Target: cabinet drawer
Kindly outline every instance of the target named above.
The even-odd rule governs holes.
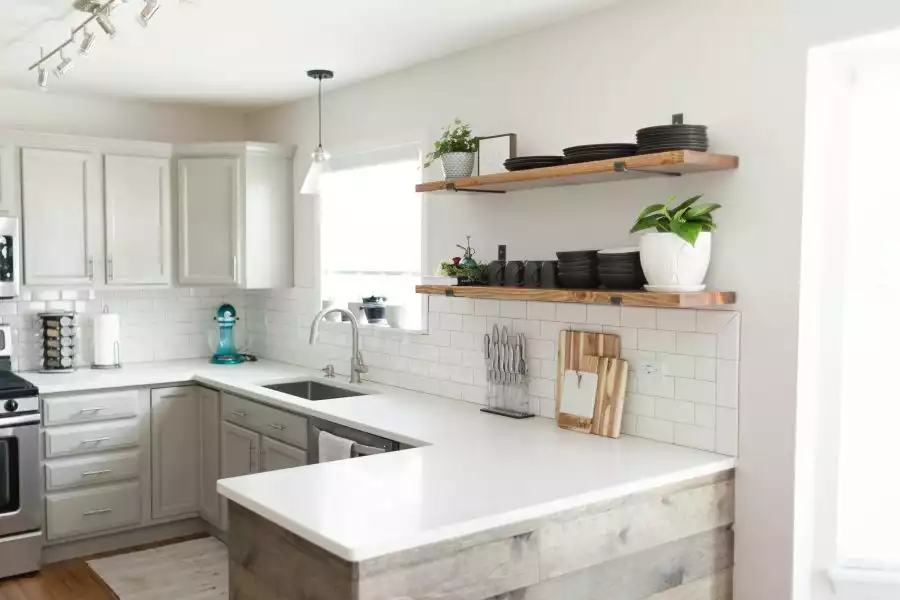
[[[260,433],[266,436],[285,442],[303,449],[307,448],[307,418],[300,415],[290,413],[270,407],[266,405],[223,393],[222,398],[222,415],[223,419]]]
[[[139,409],[139,392],[135,390],[125,390],[121,391],[45,397],[43,411],[44,425],[47,426],[93,422],[138,416]]]
[[[47,539],[55,539],[132,525],[140,524],[141,517],[141,503],[140,484],[136,482],[47,496]]]
[[[48,462],[45,466],[45,483],[47,492],[57,491],[70,488],[114,482],[139,477],[139,451],[131,451],[126,453],[106,454],[94,457],[71,459],[64,459]]]
[[[98,424],[63,427],[45,430],[45,458],[83,454],[107,450],[137,446],[139,439],[139,421],[134,419],[124,421],[120,421]]]

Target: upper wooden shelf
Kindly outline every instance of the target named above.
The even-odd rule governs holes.
[[[416,186],[416,192],[459,191],[488,192],[499,193],[545,187],[575,185],[659,176],[661,174],[676,175],[738,169],[739,157],[686,150],[675,151],[575,164],[479,176],[452,180],[423,183]],[[617,163],[624,166],[617,169]]]
[[[552,302],[598,304],[640,307],[675,308],[699,308],[730,305],[736,302],[736,294],[732,292],[710,291],[691,293],[667,293],[640,291],[624,291],[522,288],[471,286],[420,285],[416,287],[416,293],[471,298],[510,300],[524,300]]]

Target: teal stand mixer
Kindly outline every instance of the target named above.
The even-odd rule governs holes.
[[[234,327],[238,319],[234,306],[230,304],[223,304],[218,309],[214,319],[217,323],[219,332],[218,344],[215,352],[209,361],[214,364],[227,364],[231,365],[245,363],[245,357],[236,350],[234,339]]]

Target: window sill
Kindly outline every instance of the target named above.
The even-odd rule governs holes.
[[[836,596],[840,600],[895,600],[900,597],[900,571],[895,570],[870,569],[846,567],[834,567],[827,572]]]

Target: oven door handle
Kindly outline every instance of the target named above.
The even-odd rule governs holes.
[[[5,417],[0,420],[0,437],[7,437],[3,435],[4,429],[27,425],[36,425],[40,424],[40,415],[36,414],[31,414],[27,415],[18,415],[10,417]]]

